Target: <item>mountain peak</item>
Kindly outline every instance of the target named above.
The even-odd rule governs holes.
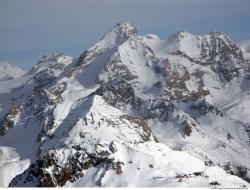
[[[169,37],[167,38],[179,41],[180,40],[185,38],[189,36],[193,36],[193,34],[192,34],[187,31],[180,31],[175,33]]]
[[[124,21],[119,23],[115,26],[119,28],[121,33],[128,37],[131,37],[129,36],[134,35],[138,33],[136,28],[130,23],[126,21]]]
[[[220,39],[226,43],[236,44],[228,35],[220,31],[210,31],[208,34],[209,37],[212,38],[216,39]]]
[[[16,66],[11,64],[7,62],[0,62],[0,81],[3,80],[7,80],[21,77],[24,73],[25,75],[25,71],[24,71],[20,68],[16,67]]]
[[[225,35],[223,32],[219,31],[217,31],[213,30],[209,32],[209,35],[214,35],[218,36],[222,35],[226,36]]]
[[[192,34],[187,31],[181,31],[176,34],[181,38],[183,38],[187,36],[192,35]]]
[[[0,81],[0,172],[0,186],[51,186],[85,186],[101,187],[116,186],[194,186],[246,187],[250,179],[249,138],[250,88],[248,63],[240,59],[241,51],[233,41],[222,33],[214,32],[199,37],[184,30],[163,40],[152,34],[145,36],[137,35],[137,30],[128,22],[120,22],[108,31],[100,41],[90,48],[85,50],[80,57],[76,59],[60,54],[45,55],[25,76],[14,80]]]
[[[126,21],[122,21],[124,22],[117,23],[112,29],[108,31],[105,36],[106,36],[106,35],[112,33],[117,35],[115,36],[119,38],[118,40],[124,41],[125,40],[129,38],[138,34],[137,29],[130,23]]]
[[[5,61],[1,62],[0,61],[0,66],[4,68],[18,68],[12,64],[9,63]]]
[[[126,22],[125,21],[117,24],[107,32],[105,34],[99,42],[90,49],[96,49],[98,46],[98,49],[102,49],[111,48],[115,46],[117,46],[121,44],[128,39],[136,35],[137,35],[137,29],[128,22]]]

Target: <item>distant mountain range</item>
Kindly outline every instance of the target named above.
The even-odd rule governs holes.
[[[25,73],[26,72],[21,69],[7,62],[0,62],[0,81],[12,79],[21,77],[24,73],[25,75]]]
[[[185,32],[180,32],[162,40],[154,34],[142,36],[129,22],[123,22],[116,25],[104,35],[100,41],[85,51],[77,58],[72,58],[63,54],[46,55],[26,74],[20,69],[5,63],[0,65],[0,186],[7,187],[121,187],[237,187],[249,187],[250,179],[250,45],[248,40],[238,44],[221,32],[212,32],[203,36],[198,36]]]

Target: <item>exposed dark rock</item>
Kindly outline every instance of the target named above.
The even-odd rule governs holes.
[[[218,185],[219,187],[220,183],[216,181],[213,181],[209,183],[209,185],[213,185],[217,186]]]
[[[21,106],[17,105],[15,106],[4,116],[3,120],[0,120],[0,136],[2,136],[11,128],[13,128],[16,116],[21,112]]]
[[[229,82],[234,78],[239,77],[239,68],[236,68],[234,64],[232,63],[234,62],[222,62],[211,66],[212,70],[214,70],[217,74],[218,72],[219,78],[220,76],[221,81],[225,81]]]
[[[205,163],[206,166],[214,166],[214,164],[212,160],[206,160]]]
[[[112,166],[113,169],[116,173],[118,175],[122,174],[122,165],[124,165],[124,163],[122,162],[118,162],[120,161],[113,163]]]
[[[230,133],[227,133],[227,138],[230,142],[232,140],[230,139],[234,139],[233,138]]]
[[[189,137],[191,134],[192,130],[192,126],[188,123],[185,121],[184,120],[182,127],[183,125],[183,135],[184,137],[187,136]]]
[[[55,187],[55,185],[50,175],[51,174],[45,173],[42,179],[41,180],[41,187]]]
[[[119,105],[119,103],[126,104],[133,103],[135,98],[134,90],[130,84],[123,80],[119,81],[115,80],[107,83],[103,84],[101,88],[99,89],[98,94],[104,97],[104,99],[108,101],[110,105],[115,106]]]
[[[210,112],[213,113],[215,113],[217,115],[222,116],[224,115],[222,111],[221,111],[213,105],[209,104],[203,97],[202,99],[198,100],[195,102],[191,104],[190,108],[197,111],[199,114],[204,115]]]
[[[204,175],[204,172],[194,172],[193,174],[196,176],[200,176]]]
[[[190,75],[187,69],[183,66],[182,68],[178,68],[184,70],[184,74],[182,75],[180,75],[180,73],[176,71],[171,71],[170,69],[166,75],[166,93],[170,99],[171,100],[181,99],[187,96],[183,94],[188,94],[188,90],[186,86],[185,81],[189,80],[190,79]],[[166,71],[167,73],[167,70]]]
[[[130,116],[124,115],[123,117],[130,121],[131,122],[137,124],[139,128],[140,127],[143,131],[143,133],[140,133],[140,135],[143,141],[146,142],[151,140],[151,138],[152,136],[155,142],[159,142],[155,136],[153,134],[151,130],[148,126],[146,122],[142,119]]]
[[[249,181],[249,178],[247,176],[248,170],[246,166],[237,166],[237,172],[238,176],[244,179],[247,179],[247,177]]]
[[[142,118],[149,119],[159,118],[162,121],[169,121],[171,118],[172,120],[172,115],[173,113],[176,109],[173,103],[170,102],[163,99],[156,99],[152,100],[150,99],[148,100],[136,99],[134,106],[133,104],[134,110],[135,110],[140,114],[138,115]]]
[[[65,183],[71,179],[73,174],[73,169],[71,165],[69,165],[65,170],[63,176],[62,174],[62,178],[61,176],[57,183],[58,185],[62,187],[63,185],[64,187]]]

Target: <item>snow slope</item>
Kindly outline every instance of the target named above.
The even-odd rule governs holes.
[[[77,187],[81,186],[100,187],[162,186],[199,187],[242,187],[249,186],[250,154],[250,128],[249,113],[250,67],[243,50],[225,34],[218,32],[212,32],[203,36],[196,36],[187,32],[180,32],[163,40],[152,34],[140,36],[134,27],[127,21],[116,25],[103,36],[101,40],[81,54],[79,58],[74,59],[63,54],[56,54],[44,56],[28,73],[17,80],[0,81],[0,170],[0,186],[38,186],[53,187],[58,186]]]

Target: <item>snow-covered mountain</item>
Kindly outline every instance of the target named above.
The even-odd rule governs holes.
[[[20,78],[0,82],[0,186],[43,186],[47,187],[64,186],[69,187],[86,186],[93,187],[156,186],[207,187],[211,186],[228,187],[249,187],[250,175],[250,64],[241,48],[226,35],[219,32],[212,32],[203,36],[196,36],[186,32],[177,33],[163,40],[152,34],[141,36],[130,23],[124,22],[117,25],[106,33],[99,42],[83,52],[79,58],[74,59],[63,54],[56,54],[45,56],[25,75]]]
[[[244,57],[245,60],[250,60],[250,40],[244,40],[240,42],[240,46],[242,50]]]
[[[13,65],[6,62],[0,62],[0,81],[7,80],[15,78],[18,78],[25,74],[25,73],[26,72],[21,69]]]

